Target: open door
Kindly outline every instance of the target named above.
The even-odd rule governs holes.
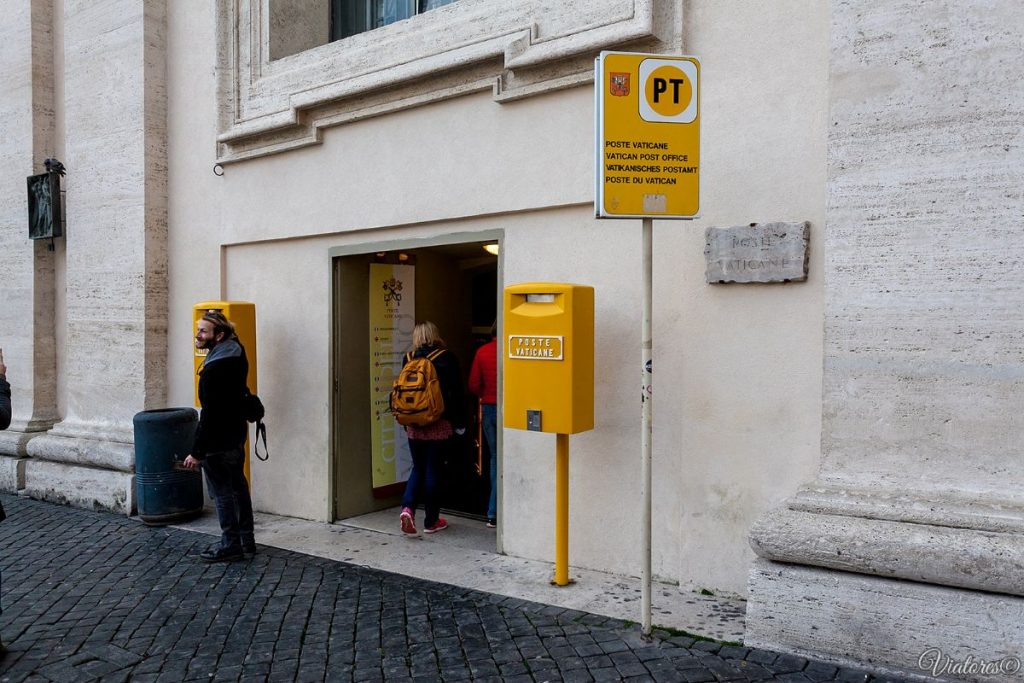
[[[430,319],[438,325],[448,347],[459,359],[464,383],[477,347],[490,338],[490,331],[498,313],[498,257],[485,251],[483,241],[339,256],[334,259],[334,462],[335,519],[344,519],[399,505],[406,472],[401,461],[401,435],[392,434],[393,420],[386,412],[386,395],[406,349],[400,339],[404,323]],[[452,440],[446,461],[442,508],[451,513],[483,519],[486,515],[490,486],[489,455],[481,440],[477,403],[474,397],[467,397],[468,433]],[[395,276],[380,276],[390,268]]]

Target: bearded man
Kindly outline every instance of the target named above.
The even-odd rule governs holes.
[[[189,469],[203,468],[208,486],[214,497],[222,534],[220,544],[201,553],[200,558],[207,562],[226,562],[241,559],[255,553],[254,522],[249,486],[244,473],[245,452],[244,445],[248,432],[242,401],[247,392],[248,363],[244,349],[239,341],[233,324],[220,311],[210,310],[198,322],[194,347],[208,351],[200,370],[198,391],[201,411],[192,452],[184,459],[184,466]]]

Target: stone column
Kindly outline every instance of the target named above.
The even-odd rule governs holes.
[[[166,61],[166,2],[162,0],[115,0],[99,3],[88,0],[65,0],[64,13],[66,163],[71,180],[67,191],[67,337],[64,375],[67,397],[64,419],[47,434],[29,442],[25,489],[34,497],[131,513],[134,502],[132,417],[138,410],[165,406],[167,274]]]
[[[1023,5],[1015,0],[971,4],[949,0],[848,0],[833,2],[828,198],[822,460],[818,480],[758,522],[750,540],[759,557],[751,573],[747,644],[925,673],[938,651],[952,663],[1019,657],[1024,650],[1024,241],[1022,237],[1024,157],[1024,88]]]
[[[8,377],[12,385],[14,416],[9,430],[0,432],[0,490],[11,492],[23,487],[27,441],[49,428],[57,420],[56,397],[55,322],[54,298],[56,257],[62,252],[59,238],[54,251],[48,241],[33,242],[28,236],[26,176],[44,171],[42,160],[55,156],[55,139],[53,41],[53,0],[18,0],[4,5],[4,18],[0,25],[0,135],[0,158],[5,160],[4,173],[0,174],[0,341],[9,368]]]

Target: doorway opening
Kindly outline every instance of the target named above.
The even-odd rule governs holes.
[[[396,242],[354,249],[333,249],[333,365],[334,385],[332,415],[334,519],[343,520],[399,506],[410,464],[403,432],[388,411],[387,398],[406,351],[411,350],[411,330],[416,322],[429,320],[437,324],[449,350],[458,358],[464,387],[477,348],[491,339],[492,329],[500,314],[500,259],[494,252],[501,233],[472,234],[472,241],[425,243],[421,241]],[[490,493],[490,455],[479,428],[478,399],[466,392],[466,435],[452,437],[445,462],[441,505],[444,513],[485,521]]]

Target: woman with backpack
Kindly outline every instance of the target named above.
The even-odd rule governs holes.
[[[444,460],[453,434],[465,432],[462,380],[459,362],[454,353],[447,349],[436,325],[428,320],[416,325],[413,331],[413,351],[406,354],[402,375],[411,374],[406,370],[417,369],[425,377],[428,390],[437,393],[438,388],[442,405],[437,407],[440,416],[426,424],[408,424],[399,416],[399,423],[405,424],[413,463],[403,498],[400,525],[403,533],[416,535],[415,512],[418,503],[423,503],[425,512],[423,533],[434,533],[448,527],[447,521],[439,516],[440,508],[439,494]],[[430,400],[436,402],[436,395]]]

